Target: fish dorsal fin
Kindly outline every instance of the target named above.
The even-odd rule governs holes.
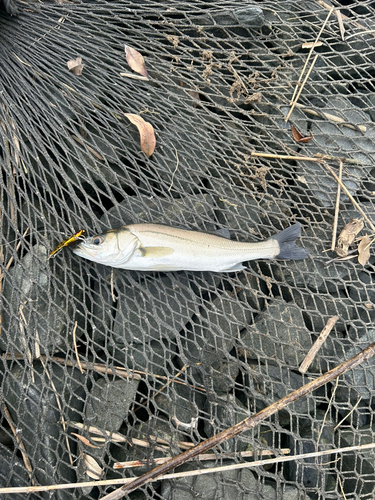
[[[161,247],[154,246],[156,247],[142,247],[138,249],[142,257],[149,258],[158,258],[167,256],[173,253],[174,251],[175,250],[169,247],[165,247],[159,246]]]

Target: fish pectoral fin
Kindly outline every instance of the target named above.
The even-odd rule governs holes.
[[[175,250],[169,247],[142,247],[138,249],[138,250],[141,256],[147,258],[158,258],[167,256],[173,253],[174,251]]]

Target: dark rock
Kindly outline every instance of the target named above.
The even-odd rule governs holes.
[[[288,485],[282,489],[283,496],[281,497],[279,493],[271,483],[266,483],[260,482],[253,472],[247,469],[229,470],[222,472],[206,474],[190,477],[162,481],[161,490],[162,497],[171,500],[194,500],[197,498],[201,498],[205,500],[253,500],[257,498],[261,498],[265,500],[275,500],[283,498],[289,500],[308,500],[308,496],[301,494],[297,488]],[[202,462],[201,468],[203,469],[219,467],[216,461]],[[185,464],[176,470],[176,472],[195,470],[197,466],[190,464]],[[229,461],[225,461],[223,465],[230,465]]]
[[[152,277],[146,274],[140,284],[133,282],[131,288],[123,281],[118,280],[115,286],[118,295],[116,316],[113,325],[113,338],[116,338],[116,345],[120,347],[129,343],[142,343],[149,339],[160,340],[165,338],[174,339],[179,332],[190,320],[192,316],[198,312],[198,303],[196,295],[192,292],[188,281],[182,276],[174,273],[163,276]]]
[[[0,487],[25,487],[30,486],[30,478],[23,462],[17,455],[4,446],[0,446]],[[12,498],[15,500],[25,500],[25,494],[12,494]],[[27,496],[29,500],[35,500],[40,497],[31,494]],[[0,493],[0,498],[5,500],[6,496],[1,494]]]
[[[101,429],[106,430],[111,432],[115,432],[119,430],[123,422],[127,418],[130,406],[134,403],[139,381],[135,379],[119,379],[108,381],[102,378],[94,384],[88,396],[86,403],[86,417],[90,424]]]
[[[311,334],[306,327],[301,309],[296,305],[282,301],[273,300],[270,304],[267,309],[257,316],[255,324],[241,332],[241,340],[238,341],[239,348],[244,349],[247,353],[247,357],[259,359],[263,361],[268,359],[277,363],[279,362],[292,368],[297,369],[305,357],[312,344]]]
[[[64,429],[61,421],[80,421],[85,398],[86,377],[76,369],[64,368],[53,363],[48,363],[45,368],[40,362],[34,362],[33,367],[15,366],[5,373],[2,388],[2,396],[8,408],[15,426],[22,437],[22,441],[33,465],[33,470],[38,483],[42,485],[56,484],[67,482],[75,482],[76,476],[73,468],[70,464]],[[56,499],[68,500],[73,498],[74,490],[60,490],[53,493]],[[70,441],[71,459],[76,459],[76,449],[74,442]],[[59,400],[63,410],[61,411],[56,400]]]
[[[71,325],[71,318],[76,317],[80,322],[80,314],[75,315],[77,305],[82,303],[82,291],[79,286],[76,286],[72,275],[59,267],[52,268],[46,260],[47,256],[46,246],[36,245],[18,262],[5,274],[3,295],[7,305],[4,309],[3,315],[2,334],[0,338],[0,349],[7,352],[14,351],[21,353],[29,352],[33,354],[37,351],[37,343],[41,353],[52,353],[60,349],[65,351],[72,342],[72,338],[68,331]],[[68,294],[66,289],[73,288],[73,295]]]
[[[190,432],[197,428],[199,412],[203,409],[206,398],[202,393],[198,392],[189,386],[187,385],[175,384],[170,388],[157,394],[154,401],[158,411],[165,413],[171,420],[178,430]]]
[[[342,376],[345,383],[345,385],[340,384],[337,388],[335,394],[336,400],[345,402],[349,399],[355,403],[361,398],[364,400],[369,400],[375,395],[375,360],[373,356],[367,361],[362,363],[358,366],[348,371]],[[348,346],[344,354],[344,359],[350,359],[375,341],[375,328],[368,328],[365,333],[353,339],[354,345]],[[353,334],[354,329],[350,329],[349,334]]]
[[[341,458],[343,471],[351,471],[345,481],[345,491],[346,495],[359,494],[361,498],[365,495],[372,495],[367,498],[372,498],[374,492],[375,478],[375,468],[372,453],[366,452],[361,453],[360,450],[343,453]],[[369,444],[374,442],[375,425],[367,425],[360,428],[354,428],[351,426],[339,427],[336,434],[336,447],[346,447]],[[359,477],[367,480],[358,482]]]
[[[251,382],[252,392],[257,399],[263,401],[267,406],[275,402],[304,385],[304,380],[301,374],[294,372],[288,367],[275,366],[269,362],[266,366],[253,366],[253,370],[248,374],[251,376],[250,384]],[[308,416],[309,412],[309,408],[312,403],[308,401],[311,397],[300,399],[289,405],[284,409],[279,412],[279,420],[282,426],[290,424],[290,416],[295,414]],[[257,369],[258,373],[254,371]]]
[[[291,434],[289,446],[292,455],[334,449],[334,427],[337,423],[332,421],[329,416],[325,418],[325,412],[319,409],[314,420],[310,419],[303,420],[299,418],[298,431],[298,436],[294,439]],[[326,464],[332,463],[333,456],[327,455],[319,458],[319,464],[318,466],[316,458],[305,459],[301,462],[293,461],[288,462],[287,469],[287,478],[298,484],[303,483],[308,488],[313,488],[320,491],[333,491],[336,486],[335,479],[330,475],[330,471]]]
[[[347,156],[367,164],[373,164],[374,154],[367,154],[369,149],[373,153],[374,149],[369,140],[361,140],[361,133],[346,127],[340,127],[331,121],[319,120],[319,122],[312,121],[311,133],[314,137],[314,143],[307,146],[301,145],[300,153],[311,157],[315,154],[324,151],[325,154],[340,157]],[[313,162],[306,162],[300,161],[297,170],[298,175],[303,176],[316,201],[326,208],[335,207],[337,183],[325,167]],[[348,123],[361,125],[369,121],[369,116],[359,108],[354,106],[347,97],[341,95],[328,98],[324,107],[320,108],[322,112],[341,117]],[[342,181],[353,196],[359,187],[359,181],[364,177],[364,170],[362,166],[350,165],[345,165]],[[341,199],[348,200],[348,196],[343,193]],[[364,150],[358,152],[358,147]]]
[[[207,401],[205,409],[211,418],[204,420],[204,429],[208,438],[240,422],[249,416],[249,409],[243,405],[239,399],[232,394],[228,394],[225,396],[216,398],[215,405]],[[249,430],[239,435],[220,444],[218,448],[223,452],[228,453],[239,451],[250,451],[254,449],[254,445],[253,430]]]
[[[214,198],[210,195],[205,194],[173,199],[163,198],[151,198],[147,196],[129,196],[123,201],[112,208],[103,215],[101,219],[103,230],[133,223],[154,223],[199,230],[214,230],[215,228],[207,222],[214,218],[214,212],[217,206]]]

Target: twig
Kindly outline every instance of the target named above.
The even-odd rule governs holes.
[[[14,424],[12,418],[8,409],[4,401],[2,401],[3,411],[8,424],[12,431],[16,439],[18,445],[20,449],[25,467],[27,469],[31,483],[34,484],[34,481],[32,477],[33,471],[29,458],[26,452],[26,449],[21,438],[21,434]]]
[[[76,320],[75,323],[72,334],[73,336],[73,342],[75,353],[76,358],[79,369],[82,375],[84,372],[79,357],[76,340],[76,332],[78,324],[78,323]]]
[[[223,459],[232,459],[237,458],[232,454],[220,454],[220,458],[219,456],[213,453],[211,453],[198,455],[196,458],[200,461]],[[113,466],[114,469],[134,468],[146,465],[145,461],[137,460],[132,461],[124,462],[115,462]],[[255,455],[265,456],[274,455],[274,451],[270,450],[261,450],[257,451],[241,451],[241,458],[251,457]],[[158,465],[164,463],[173,457],[161,457],[159,458],[152,459],[152,464]],[[277,451],[285,455],[290,453],[290,448],[284,448]]]
[[[289,456],[282,456],[270,459],[261,460],[250,462],[239,463],[231,465],[207,469],[202,469],[162,475],[158,477],[158,480],[165,479],[172,479],[196,476],[211,473],[218,473],[226,471],[257,467],[295,460],[305,460],[316,457],[334,454],[352,452],[361,452],[375,448],[375,443],[325,450],[304,454]],[[121,478],[117,479],[58,484],[44,486],[10,487],[0,488],[0,494],[17,493],[32,493],[36,492],[60,490],[100,486],[121,485],[133,482],[133,478]],[[102,500],[109,497],[102,497]]]
[[[339,182],[337,186],[337,191],[336,202],[334,219],[332,235],[331,250],[333,251],[335,250],[336,242],[337,229],[338,221],[339,207],[341,191],[341,186]],[[339,168],[339,177],[340,181],[342,181],[342,177],[343,163],[344,162],[340,161]]]
[[[211,449],[241,433],[246,430],[253,428],[265,419],[284,408],[291,403],[308,394],[370,358],[375,354],[375,341],[360,353],[309,383],[287,395],[283,398],[252,416],[248,417],[237,424],[204,441],[193,448],[184,452],[165,463],[157,467],[137,478],[130,483],[120,488],[105,496],[102,500],[117,500],[129,493],[164,474],[194,457]]]
[[[362,133],[365,133],[367,130],[366,126],[362,125],[356,125],[345,122],[345,120],[335,115],[311,108],[299,103],[297,103],[294,105],[304,112],[310,114],[314,116],[322,117],[326,119],[334,122],[346,127],[354,130],[358,130]]]
[[[327,322],[325,326],[321,332],[318,338],[309,351],[299,368],[300,373],[306,373],[306,372],[317,353],[325,341],[333,327],[339,318],[339,316],[332,316]]]
[[[123,367],[115,366],[111,369],[104,364],[99,363],[81,362],[82,369],[91,370],[108,375],[127,377],[136,380],[142,380],[142,375],[148,375],[145,371],[135,370],[129,371]],[[72,367],[76,367],[77,364],[68,359],[52,356],[54,357],[49,358],[61,365]],[[2,357],[9,360],[18,359],[24,359],[24,355],[17,353],[8,354]],[[189,387],[194,388],[194,390],[206,393],[206,389],[198,386],[189,384]],[[168,377],[160,375],[153,374],[153,377],[159,380],[169,380]],[[175,377],[174,382],[184,386],[188,385],[186,382],[179,380]],[[39,358],[46,360],[47,358],[44,354]]]
[[[325,162],[321,162],[324,164],[331,174],[336,180],[338,182],[349,198],[350,200],[366,221],[369,225],[371,229],[375,232],[375,227],[371,220],[365,213],[361,208],[359,204],[355,201],[353,197],[349,191],[343,183],[328,164]]]
[[[285,122],[287,122],[289,118],[292,113],[297,102],[308,79],[319,55],[317,54],[314,59],[301,85],[300,86],[297,96],[295,98],[294,102],[293,102],[289,111],[285,119]],[[311,50],[313,50],[313,46]]]

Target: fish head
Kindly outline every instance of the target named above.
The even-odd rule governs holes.
[[[134,252],[140,245],[138,238],[130,232],[131,231],[124,226],[117,229],[107,231],[106,233],[87,238],[73,250],[76,255],[101,264],[116,267],[120,267],[130,259]]]

